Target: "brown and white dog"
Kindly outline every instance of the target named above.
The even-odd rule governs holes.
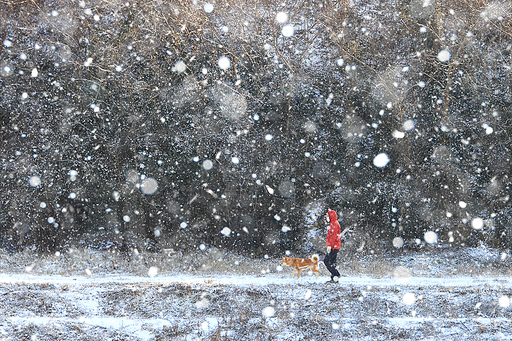
[[[314,255],[309,259],[293,258],[284,256],[281,265],[285,265],[294,268],[294,271],[297,271],[297,279],[300,279],[301,271],[309,268],[318,275],[320,275],[319,266],[319,255]]]

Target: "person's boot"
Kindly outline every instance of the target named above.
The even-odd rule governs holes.
[[[326,282],[326,284],[338,284],[339,282],[339,278],[336,276],[332,277],[331,277],[330,281]]]

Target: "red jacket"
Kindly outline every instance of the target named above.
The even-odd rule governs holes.
[[[330,220],[330,224],[327,233],[326,247],[330,247],[333,249],[340,249],[341,247],[341,229],[339,224],[337,220],[337,215],[335,211],[331,210],[327,211]]]

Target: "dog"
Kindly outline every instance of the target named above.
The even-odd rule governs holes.
[[[281,265],[285,265],[294,268],[294,271],[297,271],[297,279],[299,279],[301,275],[301,271],[308,268],[310,269],[319,276],[320,275],[319,266],[319,255],[314,255],[309,259],[304,259],[288,257],[284,256]]]

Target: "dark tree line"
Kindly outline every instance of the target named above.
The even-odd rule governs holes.
[[[0,195],[0,241],[7,249],[33,248],[51,251],[68,247],[172,249],[189,250],[201,245],[260,254],[302,248],[312,232],[323,227],[322,212],[329,207],[339,210],[343,227],[352,227],[351,238],[366,249],[392,248],[399,236],[407,248],[425,245],[424,232],[436,231],[439,245],[477,245],[480,241],[495,247],[510,248],[510,135],[511,8],[497,1],[401,1],[390,3],[375,1],[296,1],[286,4],[255,0],[211,2],[193,1],[72,1],[1,1],[0,7],[0,104],[2,176]],[[390,162],[377,167],[373,160],[383,152]]]

